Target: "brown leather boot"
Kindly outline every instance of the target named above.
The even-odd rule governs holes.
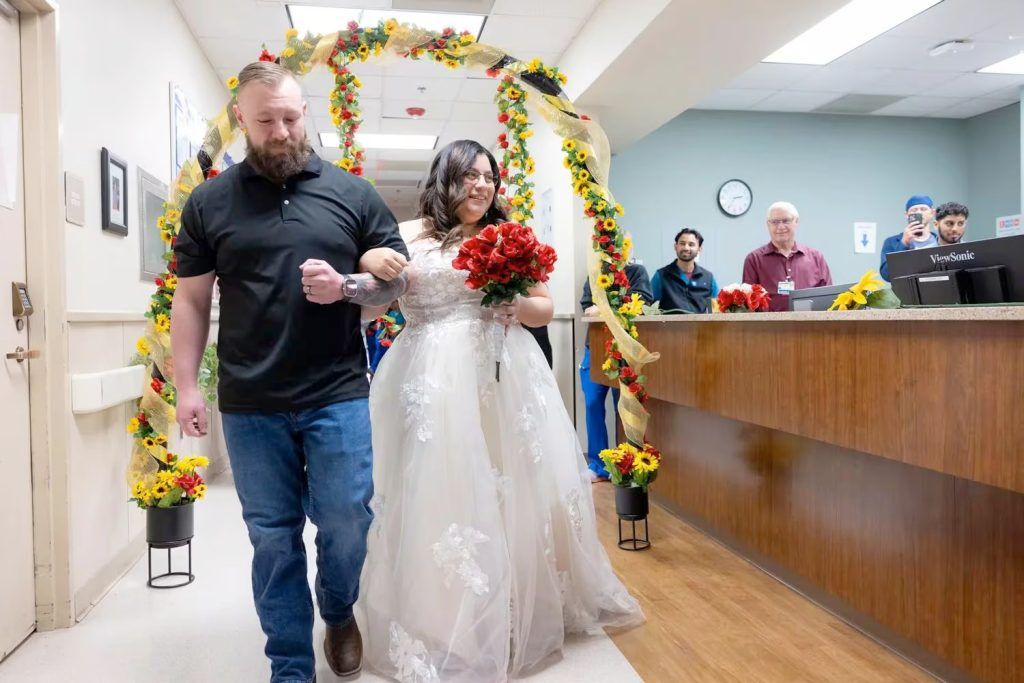
[[[337,676],[345,678],[356,678],[361,671],[362,651],[362,638],[354,617],[346,624],[342,626],[327,626],[324,647],[326,658],[331,669]]]

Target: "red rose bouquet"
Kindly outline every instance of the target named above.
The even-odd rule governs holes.
[[[763,286],[756,284],[743,284],[741,285],[730,285],[720,290],[716,301],[719,312],[746,312],[769,311],[770,296]]]
[[[513,222],[507,222],[497,226],[489,224],[477,234],[463,242],[452,264],[455,269],[469,271],[465,282],[469,288],[481,291],[485,294],[481,305],[490,306],[513,301],[517,295],[525,296],[531,287],[548,280],[557,258],[554,248],[539,242],[530,228]],[[505,339],[503,334],[499,341],[499,368],[500,364],[500,347]]]
[[[512,301],[516,295],[526,295],[530,287],[548,280],[558,256],[553,248],[539,242],[531,229],[518,223],[507,222],[498,226],[490,225],[462,243],[453,264],[456,269],[470,271],[465,283],[472,289],[480,289],[485,295],[482,304],[486,306]]]

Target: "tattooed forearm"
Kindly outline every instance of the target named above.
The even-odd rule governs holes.
[[[365,306],[379,306],[388,304],[402,296],[408,289],[408,274],[404,272],[390,281],[384,281],[368,273],[345,275],[345,281],[342,289],[343,293],[343,300]]]

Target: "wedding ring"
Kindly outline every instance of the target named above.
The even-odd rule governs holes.
[[[306,285],[302,287],[304,292],[307,295],[311,294],[311,286]]]

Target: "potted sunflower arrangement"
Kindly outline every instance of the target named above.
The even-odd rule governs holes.
[[[649,443],[644,443],[642,447],[638,447],[628,442],[624,442],[612,449],[604,449],[599,455],[610,474],[610,479],[615,488],[616,511],[620,519],[634,521],[645,519],[649,513],[648,488],[656,479],[660,468],[661,453]]]
[[[147,513],[147,542],[154,546],[159,545],[181,543],[191,539],[194,534],[194,516],[193,503],[204,498],[207,491],[207,485],[198,469],[209,466],[208,458],[201,456],[180,457],[167,449],[167,437],[154,429],[143,410],[129,420],[128,430],[148,452],[157,465],[156,471],[142,476],[133,483],[130,500]]]

